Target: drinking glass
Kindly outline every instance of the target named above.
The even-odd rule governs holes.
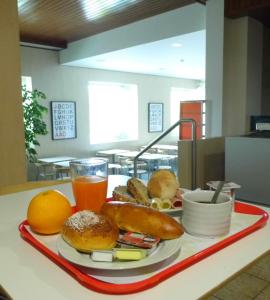
[[[95,212],[99,212],[101,208],[106,199],[107,194],[108,178],[108,160],[104,158],[96,158],[92,157],[78,160],[71,161],[70,165],[73,193],[76,203],[76,207],[78,211],[83,210],[90,210]]]

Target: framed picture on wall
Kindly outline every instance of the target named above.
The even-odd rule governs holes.
[[[162,132],[163,130],[163,103],[148,103],[148,132]]]
[[[75,101],[52,101],[50,102],[51,106],[51,114],[52,138],[53,140],[72,139],[76,138],[77,134],[76,131],[76,105]]]

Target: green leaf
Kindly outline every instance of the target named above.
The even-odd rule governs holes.
[[[37,136],[44,135],[48,134],[47,126],[43,119],[44,115],[48,113],[48,108],[40,104],[40,102],[46,100],[46,95],[42,92],[36,89],[32,91],[27,90],[25,85],[22,85],[22,104],[23,108],[24,128],[25,141],[26,155],[30,162],[34,162],[38,159],[36,157],[37,155],[36,146],[41,146],[37,139]]]

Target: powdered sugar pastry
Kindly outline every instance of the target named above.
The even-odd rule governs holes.
[[[84,210],[78,212],[73,215],[66,221],[66,225],[69,226],[75,230],[79,231],[83,231],[86,227],[92,226],[98,223],[99,221],[99,216],[94,213],[94,212],[88,210]]]

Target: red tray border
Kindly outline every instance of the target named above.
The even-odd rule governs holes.
[[[213,245],[206,249],[195,254],[148,278],[135,283],[123,284],[117,284],[104,282],[94,278],[84,273],[66,260],[55,253],[42,244],[26,229],[25,225],[28,225],[27,220],[23,221],[19,226],[19,230],[23,238],[53,261],[74,277],[83,285],[97,292],[108,294],[129,294],[139,292],[150,288],[158,284],[162,281],[168,278],[194,264],[220,250],[257,230],[265,225],[269,217],[267,212],[260,208],[249,204],[236,201],[235,204],[235,212],[262,216],[259,220],[249,227]]]

